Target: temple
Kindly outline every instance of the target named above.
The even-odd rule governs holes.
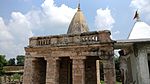
[[[114,50],[117,49],[121,49],[128,53],[129,57],[127,60],[128,62],[128,84],[132,83],[139,84],[150,84],[149,75],[150,67],[149,69],[150,63],[150,38],[149,40],[150,35],[150,34],[149,34],[145,32],[148,36],[144,38],[144,37],[140,35],[143,34],[142,31],[150,31],[150,30],[149,26],[145,23],[141,21],[137,20],[129,36],[129,39],[121,40],[117,40],[115,41],[110,38],[111,32],[107,30],[90,32],[83,13],[79,4],[77,11],[74,16],[70,24],[68,29],[67,34],[46,36],[32,37],[29,40],[29,44],[25,49],[26,54],[24,70],[24,74],[23,83],[26,84],[99,84],[100,82],[100,77],[99,62],[103,63],[104,79],[105,84],[116,84],[116,78],[114,58]],[[135,31],[139,29],[140,31]],[[146,30],[142,30],[140,29],[144,29]]]

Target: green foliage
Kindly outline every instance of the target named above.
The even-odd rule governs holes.
[[[104,81],[100,81],[101,84],[104,84]]]
[[[5,66],[7,64],[7,60],[5,59],[5,55],[0,55],[0,67],[3,66]]]
[[[18,80],[21,78],[21,75],[17,73],[13,74],[11,78],[13,81]]]
[[[100,81],[101,84],[105,84],[104,81]],[[116,84],[123,84],[120,82],[116,82]]]
[[[10,58],[8,61],[8,65],[10,66],[14,66],[15,64],[15,58]]]
[[[19,55],[16,57],[17,61],[17,65],[24,65],[25,56],[23,55]]]
[[[0,76],[4,74],[3,68],[7,63],[6,58],[5,60],[5,55],[0,55]]]

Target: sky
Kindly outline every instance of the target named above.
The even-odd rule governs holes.
[[[6,55],[7,60],[9,58],[15,57],[18,55],[24,55],[24,47],[28,46],[28,39],[33,36],[41,36],[62,34],[66,34],[69,24],[73,16],[77,10],[77,6],[79,2],[79,0],[0,0],[0,54],[5,55]],[[150,25],[150,0],[80,0],[81,8],[86,18],[89,28],[90,31],[97,31],[104,30],[106,29],[111,31],[112,35],[112,39],[116,40],[127,39],[128,36],[134,25],[135,21],[134,19],[133,21],[134,14],[137,9],[139,10],[141,20],[145,22],[149,25]]]

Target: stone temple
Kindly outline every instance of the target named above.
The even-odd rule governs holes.
[[[137,20],[130,34],[128,39],[115,41],[110,38],[111,32],[107,30],[90,32],[84,16],[82,11],[81,10],[79,5],[78,9],[73,18],[70,24],[68,29],[67,34],[46,36],[32,37],[29,40],[29,44],[25,49],[26,54],[24,70],[24,74],[23,83],[26,84],[99,84],[100,82],[100,76],[99,61],[101,61],[103,65],[104,75],[104,80],[105,84],[116,84],[116,78],[114,58],[114,50],[117,49],[121,49],[128,53],[129,58],[127,58],[127,63],[128,73],[127,78],[128,84],[132,83],[137,84],[150,84],[150,77],[149,73],[150,69],[150,38],[149,40],[150,34],[146,32],[146,31],[150,31],[150,29],[148,25],[138,19]],[[140,37],[140,35],[144,33],[141,31],[143,31],[148,35],[144,37]],[[140,29],[140,32],[136,31]]]

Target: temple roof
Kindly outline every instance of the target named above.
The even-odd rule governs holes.
[[[78,6],[78,9],[74,16],[75,17],[73,17],[68,29],[67,34],[75,34],[79,33],[88,32],[89,28],[88,30],[88,25],[87,24],[83,13],[80,9],[80,3]]]
[[[138,12],[136,11],[134,19],[136,19],[136,21],[132,29],[132,30],[129,35],[128,39],[143,39],[150,38],[150,26],[144,22],[140,20],[140,18]]]
[[[150,38],[150,26],[144,22],[140,21],[136,21],[138,22],[135,22],[134,26],[130,34],[128,39],[139,39]]]

